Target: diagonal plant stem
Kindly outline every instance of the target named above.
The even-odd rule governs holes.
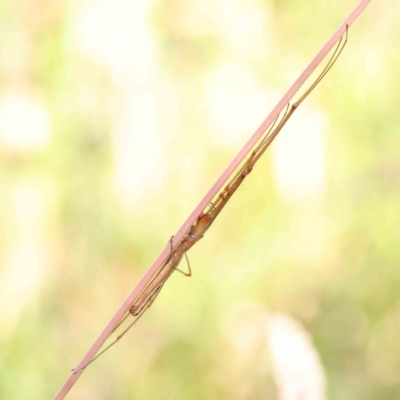
[[[347,29],[355,21],[371,0],[361,0],[360,2],[339,27],[278,103],[268,116],[236,156],[211,188],[174,236],[175,243],[179,243],[185,234],[212,200],[245,158],[259,140],[264,133],[276,119],[283,109],[297,92],[312,73],[324,59],[329,52],[340,39]],[[90,362],[112,333],[138,296],[147,286],[164,262],[170,256],[170,247],[169,243],[164,249],[127,298],[88,351],[75,369],[77,372],[69,377],[54,398],[54,400],[63,400],[67,394],[83,372],[86,365]]]

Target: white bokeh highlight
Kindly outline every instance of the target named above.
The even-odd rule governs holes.
[[[277,186],[282,195],[295,199],[304,197],[306,198],[320,195],[322,193],[326,174],[326,141],[325,132],[326,122],[322,114],[309,108],[302,104],[302,108],[295,113],[279,134],[272,148],[272,158],[274,175]]]
[[[266,328],[272,363],[272,370],[278,387],[280,400],[326,400],[325,391],[325,378],[324,371],[317,352],[308,333],[300,323],[289,316],[282,313],[270,314],[266,320]]]
[[[76,40],[81,51],[108,68],[110,76],[115,85],[114,104],[111,123],[113,131],[114,157],[115,161],[113,177],[113,185],[123,205],[128,206],[140,203],[146,188],[146,181],[151,181],[154,187],[161,187],[166,174],[167,165],[163,155],[163,143],[158,130],[155,93],[161,81],[158,76],[156,54],[156,46],[149,20],[151,1],[132,2],[125,0],[103,0],[92,2],[77,14]]]
[[[210,129],[213,133],[213,138],[216,143],[237,148],[237,144],[243,141],[250,136],[266,117],[271,106],[273,96],[266,91],[261,89],[257,83],[246,70],[233,64],[225,64],[217,68],[206,78],[205,85],[205,103]]]
[[[0,141],[1,145],[11,150],[22,151],[39,150],[45,147],[49,141],[50,137],[50,119],[46,108],[41,102],[28,94],[15,91],[10,91],[3,96],[0,100]]]
[[[45,231],[50,205],[51,197],[46,183],[27,180],[23,180],[14,184],[8,196],[8,223],[9,231],[6,241],[7,245],[4,257],[4,272],[0,280],[1,291],[0,304],[3,311],[0,316],[0,324],[13,322],[18,316],[24,305],[31,299],[42,280],[48,263],[49,255]]]

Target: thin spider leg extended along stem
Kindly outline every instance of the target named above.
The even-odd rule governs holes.
[[[241,169],[239,174],[231,184],[226,192],[222,192],[220,201],[216,196],[222,188],[243,162],[251,150],[258,147],[261,153],[269,144],[271,135],[265,135],[266,130],[299,90],[304,83],[315,70],[344,35],[348,29],[366,8],[371,0],[360,0],[359,4],[351,11],[345,20],[332,35],[302,72],[248,140],[208,191],[175,234],[177,243],[171,257],[169,247],[164,249],[125,300],[85,354],[76,368],[79,373],[71,374],[61,387],[55,396],[53,400],[63,400],[79,378],[83,372],[81,368],[86,365],[99,355],[99,351],[132,306],[146,302],[150,305],[164,284],[165,280],[160,284],[152,278],[159,275],[164,268],[173,264],[168,264],[169,256],[171,262],[178,259],[203,237],[230,197],[239,186],[244,176],[249,173],[257,160],[255,156]],[[153,295],[145,301],[144,296],[158,284],[159,285]],[[308,90],[312,91],[324,75]],[[207,206],[212,199],[217,205]],[[277,134],[275,128],[270,132]],[[142,310],[144,313],[147,308],[143,306]],[[325,70],[331,68],[329,63]],[[304,99],[300,98],[299,103]]]
[[[314,82],[300,98],[294,104],[287,108],[285,113],[278,125],[270,135],[265,139],[267,140],[262,140],[261,144],[257,148],[252,154],[249,159],[251,162],[250,168],[252,168],[254,165],[266,150],[278,134],[294,112],[299,106],[310,94],[313,90],[328,72],[332,67],[340,55],[344,48],[347,42],[348,34],[348,30],[346,25],[345,36],[340,39],[334,51],[327,64],[322,71],[318,77]]]
[[[159,274],[156,277],[151,283],[144,291],[139,298],[131,307],[128,313],[123,318],[114,330],[114,331],[126,320],[129,315],[133,315],[135,318],[133,322],[129,324],[127,328],[112,342],[92,359],[90,362],[80,369],[73,373],[77,373],[86,368],[90,364],[92,363],[120,340],[136,323],[155,300],[160,292],[163,286],[176,267],[179,263],[182,257],[173,259],[174,253],[172,253],[167,264],[161,269]],[[189,265],[189,273],[180,272],[187,276],[191,276],[191,270],[189,261],[185,252],[184,254]]]
[[[92,363],[114,345],[135,325],[137,321],[152,304],[157,297],[165,283],[173,272],[177,270],[189,278],[191,275],[191,267],[186,252],[191,246],[188,246],[189,243],[182,243],[173,251],[172,236],[170,240],[171,246],[171,252],[166,262],[159,270],[152,280],[140,294],[135,302],[130,308],[128,313],[122,318],[120,322],[114,330],[114,331],[126,320],[129,315],[133,315],[135,319],[117,338],[99,353],[87,364],[85,366],[74,372],[75,374],[86,368],[90,364]],[[188,266],[188,274],[180,270],[177,267],[181,261],[183,256],[185,256]]]
[[[136,303],[130,308],[129,313],[135,317],[135,320],[111,343],[104,349],[88,364],[84,368],[91,363],[118,342],[137,322],[145,312],[147,310],[148,310],[156,299],[165,283],[169,277],[176,268],[172,263],[171,267],[167,264],[164,268],[166,272],[162,281],[160,277],[160,283],[156,282],[152,285],[150,289],[154,288],[154,290],[149,290],[149,293],[142,297],[140,301]],[[190,264],[187,257],[186,253],[184,253],[189,267],[189,273],[185,276],[191,276],[191,271]],[[170,257],[169,263],[171,263],[173,254]],[[124,318],[125,320],[129,314]]]
[[[275,128],[276,119],[271,129],[268,130],[259,144],[247,160],[220,194],[215,202],[213,207],[209,209],[207,213],[203,213],[189,231],[188,238],[183,240],[194,242],[190,247],[202,237],[209,228],[219,214],[232,196],[239,187],[245,178],[252,170],[255,164],[264,153],[285,125],[299,105],[304,101],[323,78],[332,67],[342,51],[347,42],[348,32],[348,28],[346,25],[346,31],[344,37],[342,36],[327,64],[314,82],[300,98],[292,105],[288,104],[284,113],[277,126]]]
[[[212,207],[210,207],[207,213],[202,214],[196,222],[191,228],[188,235],[189,237],[188,241],[192,240],[193,244],[199,240],[198,238],[203,236],[219,213],[247,175],[251,172],[251,169],[254,164],[253,160],[265,143],[271,136],[276,134],[283,126],[282,121],[284,121],[288,113],[289,107],[291,105],[288,104],[281,119],[275,128],[276,123],[279,119],[279,115],[275,120],[272,126],[267,132],[256,149],[252,153],[251,155],[239,170],[229,182],[221,193],[219,194]]]
[[[212,208],[211,212],[214,212],[216,207],[217,207],[220,202],[222,198],[221,194],[224,192],[228,191],[231,186],[236,179],[241,175],[243,171],[246,167],[249,162],[249,159],[245,161],[245,163],[239,169],[226,185],[223,191],[216,199],[212,205],[211,209]],[[280,117],[280,115],[278,115],[276,119],[274,121],[271,126],[265,134],[260,143],[258,147],[260,147],[265,140],[267,140],[274,128]],[[288,106],[287,108],[286,106],[286,111],[283,113],[286,114]]]
[[[87,364],[79,369],[80,370],[72,369],[72,370],[74,373],[75,374],[86,368],[89,364],[93,363],[97,358],[107,350],[120,339],[116,338],[118,339],[116,340],[109,345],[99,353]],[[128,311],[118,324],[113,330],[113,334],[122,324],[130,315],[131,315]]]
[[[238,176],[242,174],[242,173],[249,161],[249,160],[250,159],[246,160],[244,164],[235,174],[226,185],[222,193],[225,191],[229,190],[229,188],[238,177]],[[273,131],[276,125],[280,118],[279,114],[275,119],[272,124],[262,138],[257,148],[259,148],[268,138]],[[212,208],[215,209],[215,208],[221,200],[221,193],[217,198],[212,204]],[[288,108],[287,106],[284,112],[284,116],[287,112]],[[258,150],[254,150],[253,153],[256,151]]]
[[[135,320],[109,345],[99,353],[85,366],[73,373],[76,373],[85,368],[116,343],[126,334],[149,307],[150,307],[157,297],[165,283],[173,272],[177,270],[187,276],[191,276],[191,269],[186,253],[194,244],[201,240],[206,232],[249,173],[251,172],[254,166],[282,129],[298,107],[308,96],[332,67],[342,51],[347,42],[348,30],[346,29],[345,36],[340,39],[334,51],[327,64],[314,82],[299,99],[292,105],[288,104],[281,118],[277,117],[254,150],[246,161],[226,186],[215,201],[209,205],[208,211],[202,214],[192,226],[187,234],[174,250],[173,241],[173,236],[170,240],[171,252],[164,264],[157,272],[151,281],[141,293],[130,308],[129,313],[125,315],[117,326],[117,328],[123,323],[130,314],[134,316]],[[185,273],[177,268],[184,255],[189,265],[189,273]]]
[[[160,274],[164,276],[165,272],[163,273],[164,270],[171,262],[175,253],[173,249],[173,236],[172,236],[169,242],[170,244],[171,250],[170,254],[167,259],[158,270],[154,275],[152,279],[142,291],[135,300],[131,308],[136,304],[141,303],[143,298],[146,297],[146,293],[154,287],[154,281],[159,282],[157,281],[162,280],[159,276]],[[174,261],[179,263],[179,259],[178,261]]]
[[[135,319],[117,338],[93,358],[88,364],[73,373],[77,373],[85,368],[92,363],[111,347],[117,343],[136,323],[137,321],[151,305],[158,295],[166,281],[174,271],[181,260],[183,255],[179,256],[175,256],[176,250],[174,253],[172,242],[173,236],[170,240],[171,246],[171,253],[167,261],[159,270],[152,280],[140,294],[131,307],[129,311],[121,320],[115,328],[114,331],[120,327],[123,322],[127,319],[129,315],[133,315]],[[179,270],[182,273],[187,276],[191,276],[190,264],[188,263],[189,267],[189,274]],[[186,260],[188,260],[185,252]]]
[[[345,39],[341,38],[333,54],[325,67],[321,73],[308,90],[302,95],[300,99],[290,106],[274,131],[271,133],[266,141],[262,141],[262,143],[252,154],[249,161],[251,161],[250,170],[266,150],[290,118],[294,112],[307,97],[332,67],[339,56],[343,50],[344,47],[347,42],[348,33],[346,28]]]
[[[177,266],[174,267],[175,270],[181,273],[185,276],[187,277],[191,277],[192,276],[190,264],[186,251],[184,254],[188,268],[188,272],[185,272],[177,268],[180,262],[179,262]]]
[[[140,299],[132,305],[129,311],[134,316],[140,313],[143,307],[145,307],[147,303],[152,297],[155,292],[160,288],[174,271],[176,266],[179,262],[182,256],[176,258],[172,257],[171,259],[160,271],[159,273],[143,293]],[[173,257],[175,254],[173,252]]]
[[[325,76],[332,67],[342,52],[344,48],[347,43],[348,37],[348,26],[346,23],[346,30],[344,36],[341,37],[334,51],[327,64],[316,80],[314,82],[308,89],[300,98],[294,105],[300,105],[305,99],[314,89]]]
[[[100,352],[88,363],[84,366],[78,370],[73,370],[73,373],[76,374],[85,369],[103,354],[113,346],[134,326],[144,313],[147,309],[143,309],[140,314],[137,315],[132,323],[130,323],[126,329],[120,334],[118,335],[116,339],[107,346]],[[119,327],[121,324],[130,314],[128,313],[117,327]]]
[[[227,203],[233,194],[238,188],[245,178],[252,170],[255,164],[263,154],[290,118],[299,105],[303,102],[318,84],[332,67],[342,51],[347,42],[348,32],[347,24],[344,37],[342,36],[327,64],[317,78],[304,94],[293,105],[287,104],[286,108],[280,121],[278,116],[275,120],[248,159],[230,181],[214,202],[212,207],[209,207],[207,212],[203,212],[192,226],[186,236],[182,239],[181,243],[185,243],[187,250],[193,246],[196,242],[202,238],[213,222]]]
[[[262,145],[268,138],[274,130],[276,125],[279,120],[283,119],[287,112],[289,105],[289,103],[284,110],[282,118],[280,118],[282,113],[279,114],[271,126],[261,139],[260,143],[257,146],[257,148],[261,147]]]
[[[285,124],[285,121],[287,121],[288,117],[291,107],[290,103],[288,103],[278,124],[275,128],[264,137],[258,145],[253,151],[247,160],[245,165],[242,168],[240,172],[244,171],[246,168],[251,170],[253,166],[273,140]]]

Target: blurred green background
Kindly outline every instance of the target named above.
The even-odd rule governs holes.
[[[1,399],[51,399],[131,290],[240,148],[356,3],[344,1],[162,1],[95,0],[86,2],[4,1],[0,3],[0,250],[1,267],[0,392]],[[400,5],[394,0],[373,1],[349,31],[349,43],[334,68],[297,112],[203,239],[189,254],[194,277],[172,276],[154,305],[135,328],[83,374],[67,398],[76,399],[285,399],[284,386],[297,386],[285,375],[301,356],[289,350],[279,360],[279,349],[290,349],[290,332],[302,334],[316,365],[301,368],[302,373],[321,382],[321,394],[290,399],[400,399],[400,270],[399,266],[400,220],[400,129],[398,77],[400,73]],[[275,319],[291,320],[293,327],[271,340]]]

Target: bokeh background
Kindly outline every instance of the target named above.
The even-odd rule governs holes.
[[[131,290],[242,145],[358,1],[170,0],[17,1],[3,0],[0,5],[0,325],[0,398],[5,399],[51,399]],[[349,31],[349,43],[334,68],[298,111],[214,224],[203,240],[189,252],[194,277],[173,274],[156,302],[134,330],[84,373],[67,397],[73,399],[275,399],[400,399],[400,250],[400,130],[398,77],[400,73],[400,5],[394,0],[373,1]],[[297,394],[285,393],[296,386]]]

